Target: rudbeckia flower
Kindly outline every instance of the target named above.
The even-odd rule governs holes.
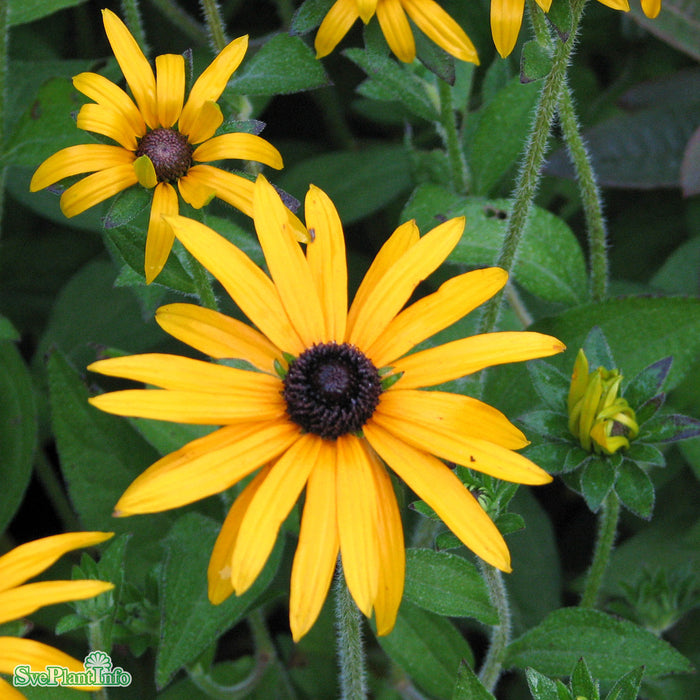
[[[430,39],[447,52],[459,59],[478,64],[479,62],[475,47],[464,31],[446,11],[433,0],[336,0],[321,23],[315,39],[316,58],[321,58],[331,53],[359,17],[366,25],[375,13],[388,44],[395,55],[403,62],[412,62],[416,56],[415,44],[408,18],[412,20]]]
[[[565,349],[556,338],[532,332],[507,332],[478,335],[406,355],[413,347],[464,316],[503,287],[507,274],[499,268],[476,270],[452,278],[431,294],[401,311],[418,284],[443,262],[462,236],[464,218],[451,219],[421,237],[414,221],[401,225],[380,250],[348,308],[346,256],[341,222],[331,200],[312,185],[305,200],[306,224],[313,236],[304,253],[289,231],[282,202],[271,185],[259,175],[254,194],[254,223],[270,273],[269,277],[240,250],[205,225],[183,217],[168,217],[178,239],[219,281],[255,327],[197,305],[178,303],[160,307],[155,318],[165,331],[213,358],[237,358],[250,364],[251,370],[171,355],[149,354],[99,360],[89,370],[155,385],[161,389],[125,389],[91,398],[92,405],[114,414],[223,427],[160,459],[133,482],[116,505],[116,515],[156,512],[180,506],[224,490],[255,473],[232,506],[215,545],[208,570],[209,598],[214,604],[247,590],[263,568],[285,519],[305,489],[300,533],[291,575],[290,622],[294,640],[301,638],[315,621],[323,603],[340,553],[346,582],[359,609],[369,617],[374,610],[379,635],[388,633],[394,624],[404,585],[404,544],[400,515],[386,464],[481,558],[504,571],[511,570],[508,548],[497,528],[443,459],[521,484],[549,483],[550,476],[515,450],[528,444],[523,434],[495,409],[473,398],[443,391],[422,391],[492,365],[547,356]]]
[[[252,195],[254,183],[245,178],[208,164],[223,159],[239,159],[256,161],[278,169],[283,167],[282,157],[276,149],[261,137],[247,133],[214,134],[224,121],[217,102],[231,76],[241,63],[247,48],[248,36],[239,37],[226,46],[194,83],[185,102],[185,61],[182,55],[160,55],[155,58],[155,73],[125,24],[110,10],[102,10],[107,37],[134,99],[104,76],[89,72],[79,74],[72,80],[76,89],[94,101],[83,106],[78,113],[77,127],[113,139],[118,145],[96,143],[72,146],[58,151],[39,166],[30,183],[30,191],[37,191],[68,177],[84,173],[92,173],[66,189],[60,200],[61,209],[67,217],[72,217],[138,183],[153,191],[145,254],[145,276],[149,283],[158,275],[167,260],[173,241],[172,229],[163,223],[162,214],[178,215],[178,197],[175,185],[184,201],[199,209],[216,196],[252,217]]]
[[[98,544],[110,538],[113,533],[91,532],[79,532],[51,536],[21,545],[0,557],[0,624],[19,619],[47,605],[90,598],[112,589],[114,584],[97,580],[43,581],[28,584],[24,582],[48,568],[60,557],[69,551]],[[11,675],[18,664],[29,664],[34,671],[43,671],[47,665],[63,666],[74,672],[84,672],[83,663],[52,647],[31,639],[4,636],[0,636],[0,673]],[[25,696],[0,677],[0,696],[5,700],[21,700]],[[80,688],[82,690],[94,690],[94,688]]]

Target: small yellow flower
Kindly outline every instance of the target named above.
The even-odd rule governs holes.
[[[111,10],[102,10],[107,37],[133,96],[134,101],[119,87],[103,76],[88,71],[73,78],[74,87],[95,102],[83,105],[77,117],[78,128],[108,137],[120,145],[96,143],[68,147],[51,156],[39,166],[30,183],[30,191],[38,191],[65,178],[85,173],[92,173],[67,189],[61,196],[60,207],[67,217],[72,217],[137,183],[154,190],[145,253],[145,276],[149,283],[159,274],[167,259],[173,243],[172,229],[163,222],[162,215],[178,215],[178,197],[175,185],[184,201],[199,209],[216,196],[252,217],[253,182],[207,163],[224,159],[254,160],[278,169],[283,167],[282,157],[276,149],[261,137],[246,133],[214,134],[224,120],[217,102],[231,76],[241,62],[247,49],[248,37],[244,35],[227,45],[194,83],[185,102],[185,61],[182,55],[160,55],[155,58],[155,75],[148,61],[123,22]]]
[[[413,62],[416,54],[415,43],[408,17],[433,41],[447,52],[459,59],[478,64],[479,62],[475,47],[462,28],[433,0],[336,0],[321,23],[315,39],[315,47],[318,59],[330,54],[358,19],[367,24],[375,13],[388,44],[395,55],[403,62]]]
[[[579,350],[574,366],[568,399],[569,431],[578,439],[585,450],[600,453],[613,454],[619,450],[628,448],[630,439],[634,439],[639,431],[634,412],[625,399],[617,395],[623,378],[617,369],[607,370],[601,367],[589,373],[588,361],[583,350]]]
[[[221,491],[257,471],[230,510],[213,551],[208,572],[210,601],[216,603],[247,590],[263,568],[282,524],[305,488],[306,494],[299,539],[291,575],[290,622],[294,640],[301,638],[315,621],[325,599],[339,552],[349,590],[364,615],[375,613],[379,635],[392,630],[403,591],[405,562],[401,519],[386,464],[482,559],[503,570],[510,571],[509,551],[499,531],[443,459],[521,484],[549,483],[549,475],[515,451],[528,444],[526,437],[497,410],[473,398],[441,391],[421,391],[492,365],[552,355],[565,349],[556,338],[526,331],[478,335],[407,355],[413,347],[464,316],[502,288],[508,275],[498,267],[471,271],[446,281],[436,292],[401,310],[419,283],[443,262],[462,236],[464,218],[451,219],[421,237],[413,220],[399,227],[380,250],[348,310],[346,254],[342,226],[332,201],[312,185],[305,200],[306,224],[315,235],[304,252],[290,234],[282,202],[272,186],[260,175],[254,193],[254,221],[270,274],[270,278],[240,250],[201,223],[182,217],[168,217],[179,240],[220,282],[257,329],[212,310],[178,302],[158,309],[156,320],[168,333],[214,358],[246,359],[254,371],[174,355],[148,354],[97,361],[88,369],[161,387],[112,392],[90,399],[97,408],[120,415],[224,426],[156,462],[132,483],[116,505],[116,515],[156,512],[184,505]]]
[[[92,532],[76,532],[47,537],[21,545],[0,557],[0,624],[19,619],[47,605],[90,598],[112,589],[114,584],[95,580],[55,581],[43,581],[26,584],[27,580],[44,571],[66,552],[79,548],[96,545],[112,537],[112,533]],[[18,664],[28,664],[36,671],[42,670],[48,665],[63,666],[74,672],[84,671],[82,662],[48,645],[29,639],[0,636],[0,673],[11,675]],[[0,696],[5,700],[21,700],[25,696],[0,677]],[[93,690],[96,688],[80,687],[79,690]]]

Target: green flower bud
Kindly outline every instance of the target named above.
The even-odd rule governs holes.
[[[601,367],[589,373],[588,361],[583,350],[579,350],[574,366],[568,399],[569,429],[585,450],[598,453],[613,454],[619,450],[628,448],[630,440],[635,438],[639,431],[634,412],[625,399],[617,395],[623,378],[618,369],[608,370]]]

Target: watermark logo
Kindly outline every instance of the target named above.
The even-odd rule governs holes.
[[[93,687],[97,686],[108,687],[125,687],[130,685],[132,681],[132,675],[120,667],[114,667],[110,655],[102,651],[93,651],[86,656],[83,663],[84,671],[70,671],[67,667],[48,665],[41,671],[33,671],[30,665],[18,665],[14,668],[12,682],[15,687],[53,687],[57,686],[78,687]]]

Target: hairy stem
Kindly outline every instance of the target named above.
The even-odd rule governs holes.
[[[127,26],[146,56],[148,56],[149,52],[139,4],[139,0],[122,0],[121,5],[125,20]]]
[[[225,26],[219,5],[216,0],[200,0],[201,7],[205,17],[207,26],[209,33],[210,43],[215,53],[221,52],[229,42],[225,30]]]
[[[468,169],[461,146],[456,121],[456,113],[454,108],[451,88],[445,81],[438,79],[438,83],[440,103],[440,120],[436,125],[437,130],[444,144],[448,158],[452,187],[457,193],[466,193],[469,179]]]
[[[366,667],[361,621],[361,614],[354,602],[347,586],[340,561],[339,560],[334,584],[336,603],[335,611],[336,615],[337,647],[340,676],[341,700],[364,700],[367,696]]]

